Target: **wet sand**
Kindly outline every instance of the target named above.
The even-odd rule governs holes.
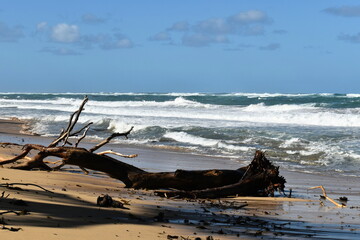
[[[244,197],[210,200],[200,200],[194,201],[166,199],[155,196],[152,191],[125,189],[124,184],[103,174],[91,171],[89,175],[84,175],[78,168],[65,166],[61,172],[25,171],[9,169],[7,165],[0,169],[0,198],[3,191],[4,195],[0,200],[0,213],[11,210],[24,214],[7,213],[0,216],[0,233],[3,239],[94,239],[98,238],[109,239],[251,239],[255,238],[272,239],[300,239],[310,237],[324,239],[360,239],[360,178],[291,172],[280,169],[281,174],[287,179],[287,192],[292,189],[292,198],[277,196],[273,198],[262,198]],[[121,160],[150,171],[173,171],[177,169],[205,169],[212,168],[233,169],[247,164],[240,159],[232,159],[201,156],[175,150],[125,145],[110,145],[105,146],[103,150],[111,149],[126,154],[139,154],[138,158]],[[0,120],[0,142],[11,142],[20,144],[33,143],[47,145],[52,139],[21,134],[22,126],[20,121]],[[108,194],[115,199],[130,205],[125,205],[126,209],[97,207],[96,202],[97,196]],[[336,199],[345,195],[349,200],[346,207],[340,209],[327,200],[320,200],[321,189],[308,190],[309,187],[323,185],[326,189],[329,197]],[[0,160],[10,158],[21,151],[21,147],[1,144],[0,149]],[[4,183],[29,183],[36,184],[53,192],[47,192],[37,187],[20,185],[15,188],[7,188]],[[90,141],[83,146],[94,145]]]

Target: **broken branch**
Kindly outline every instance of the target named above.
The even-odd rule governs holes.
[[[327,196],[325,188],[322,186],[314,186],[316,187],[312,187],[308,189],[313,189],[320,188],[322,190],[323,194],[324,197],[338,207],[346,207],[345,205],[341,204],[338,203],[331,198]]]
[[[77,147],[81,140],[85,138],[87,133],[89,129],[91,124],[92,124],[92,122],[90,123],[86,126],[84,126],[86,127],[82,129],[79,131],[82,131],[84,129],[86,129],[85,130],[83,134],[77,141],[75,145],[75,147]]]
[[[127,140],[128,136],[133,129],[134,127],[132,126],[127,132],[119,133],[114,133],[106,139],[101,142],[89,150],[91,152],[93,152],[110,142],[113,138],[121,136],[124,136]]]

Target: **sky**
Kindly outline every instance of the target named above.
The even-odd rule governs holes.
[[[0,0],[0,92],[213,92],[326,93],[360,93],[360,1],[351,0],[299,0],[295,1],[281,0],[198,0],[194,1],[168,0],[108,0],[104,1],[92,0],[61,1],[49,0]]]

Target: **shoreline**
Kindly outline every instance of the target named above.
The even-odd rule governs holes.
[[[8,199],[0,199],[0,212],[10,210],[22,211],[24,207],[12,204],[13,199],[20,199],[28,203],[25,207],[31,214],[20,216],[13,214],[2,215],[8,227],[19,227],[23,230],[15,232],[0,229],[1,234],[12,239],[32,238],[43,236],[44,239],[72,239],[75,234],[81,239],[97,236],[107,239],[168,239],[172,236],[206,239],[211,236],[215,239],[229,239],[278,238],[295,239],[309,237],[316,237],[342,239],[356,239],[360,237],[360,225],[358,221],[360,214],[360,190],[358,177],[332,176],[286,171],[280,168],[280,174],[287,179],[286,190],[292,189],[293,198],[251,198],[247,197],[231,198],[213,201],[192,201],[165,199],[154,196],[152,191],[125,189],[124,184],[103,174],[94,177],[94,173],[86,176],[75,168],[66,166],[62,172],[23,171],[0,167],[1,184],[12,182],[34,183],[53,191],[54,195],[32,187],[20,186],[27,192],[2,187],[0,191],[10,195]],[[172,171],[179,168],[203,169],[212,168],[232,169],[246,165],[238,161],[231,161],[164,149],[113,144],[108,144],[107,148],[114,148],[124,154],[139,154],[138,158],[120,160],[150,171]],[[21,123],[10,120],[0,120],[0,142],[15,142],[21,144],[31,143],[46,144],[49,138],[23,134],[16,130],[22,129]],[[130,201],[130,205],[125,205],[128,209],[101,208],[96,205],[96,197],[102,194],[108,194],[117,200]],[[345,196],[349,199],[347,208],[337,208],[328,201],[319,202],[320,190],[308,190],[308,188],[323,185],[326,189],[329,196],[334,199]],[[1,159],[9,158],[20,151],[19,147],[1,146],[0,151]]]

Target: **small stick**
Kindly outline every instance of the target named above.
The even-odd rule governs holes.
[[[127,140],[128,136],[133,129],[135,127],[131,127],[127,132],[119,133],[114,133],[106,139],[101,142],[90,149],[89,152],[93,152],[100,148],[111,141],[112,139],[116,137],[123,136],[124,136]]]
[[[77,147],[81,140],[85,138],[87,133],[89,129],[91,124],[92,124],[92,122],[90,123],[84,128],[82,129],[85,129],[83,134],[77,141],[75,145],[75,147]]]
[[[346,207],[345,205],[341,204],[338,203],[329,197],[327,196],[325,188],[322,186],[314,186],[316,187],[312,187],[308,189],[313,189],[320,188],[322,190],[323,194],[324,197],[328,200],[334,204],[338,207]]]
[[[51,193],[55,193],[42,187],[38,185],[29,183],[6,183],[4,184],[0,184],[0,187],[5,187],[9,188],[10,186],[17,185],[30,186],[34,186],[39,188],[45,191]]]
[[[9,197],[11,195],[9,194],[5,196],[5,191],[3,191],[0,197],[0,199],[5,199]]]

